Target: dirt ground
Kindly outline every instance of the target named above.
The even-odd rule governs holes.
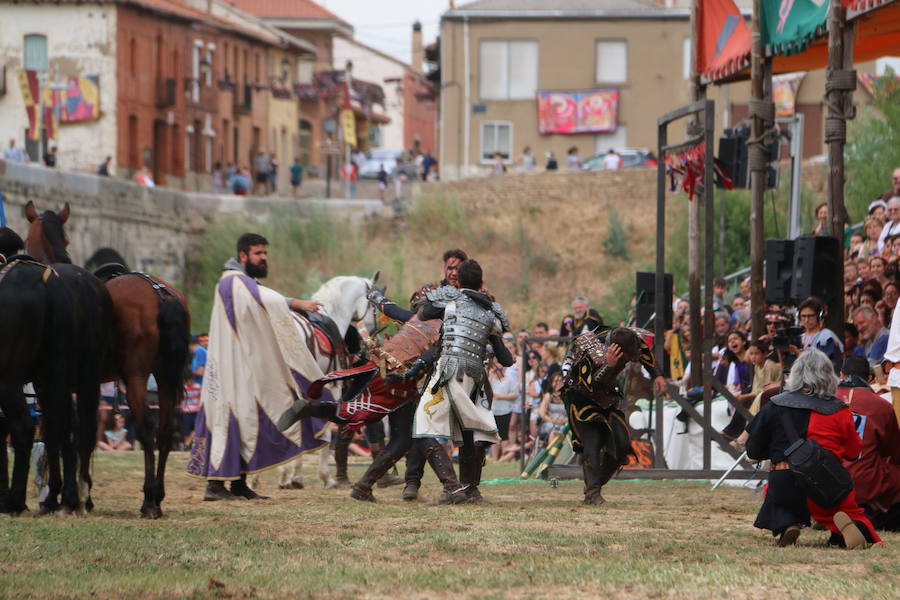
[[[262,501],[201,502],[204,483],[184,475],[186,453],[176,453],[170,465],[163,520],[150,521],[139,519],[142,461],[139,452],[99,453],[95,460],[94,513],[85,517],[3,518],[0,523],[0,597],[75,598],[91,597],[116,598],[550,598],[762,598],[900,598],[900,535],[886,534],[886,546],[856,553],[825,548],[826,532],[805,530],[796,547],[777,550],[767,533],[751,527],[762,494],[746,487],[730,487],[711,492],[706,482],[614,481],[603,490],[608,503],[596,508],[580,505],[580,481],[562,481],[556,489],[546,482],[516,481],[517,464],[487,465],[483,490],[489,502],[483,505],[428,506],[440,489],[430,472],[426,477],[421,502],[402,502],[399,487],[376,490],[377,504],[350,500],[346,490],[324,490],[315,477],[311,458],[304,470],[306,490],[277,490],[274,470],[262,474],[260,491],[273,497]],[[366,460],[359,459],[350,476],[361,473]]]

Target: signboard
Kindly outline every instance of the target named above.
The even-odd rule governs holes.
[[[355,117],[352,110],[348,109],[344,109],[340,111],[340,120],[343,132],[344,142],[352,146],[357,146],[356,129]]]
[[[545,134],[610,133],[616,132],[619,95],[619,89],[602,89],[582,91],[539,91],[537,95],[539,122],[539,133]]]

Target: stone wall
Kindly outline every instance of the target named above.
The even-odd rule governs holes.
[[[175,282],[182,281],[189,246],[193,235],[202,232],[205,225],[198,209],[193,207],[189,196],[175,190],[160,188],[147,188],[128,181],[88,174],[50,169],[38,166],[0,161],[0,190],[3,194],[8,225],[25,238],[29,230],[22,210],[29,200],[33,201],[39,212],[49,209],[58,210],[68,201],[72,214],[65,227],[70,241],[69,252],[74,263],[83,265],[89,262],[98,250],[113,249],[123,257],[130,268],[154,274]]]

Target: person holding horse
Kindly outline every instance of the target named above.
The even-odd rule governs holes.
[[[245,476],[280,465],[305,452],[319,449],[325,443],[319,439],[327,425],[319,419],[304,419],[283,433],[276,430],[275,421],[322,372],[306,345],[301,329],[310,325],[294,311],[316,312],[321,304],[317,301],[288,298],[262,285],[257,281],[267,276],[267,239],[255,233],[245,233],[237,241],[237,256],[226,262],[216,290],[210,330],[209,348],[194,439],[187,469],[188,474],[208,480],[203,500],[212,501],[240,497],[248,499],[264,499],[248,486]],[[232,481],[230,491],[225,488],[224,481]]]

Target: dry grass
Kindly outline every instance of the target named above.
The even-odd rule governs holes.
[[[483,488],[491,503],[480,506],[433,507],[399,500],[399,487],[376,491],[379,504],[362,504],[347,497],[346,490],[321,490],[309,466],[305,491],[275,490],[273,472],[263,474],[262,491],[273,496],[269,501],[201,503],[203,484],[182,474],[186,455],[177,453],[169,471],[169,487],[162,520],[151,522],[138,519],[141,462],[138,453],[99,454],[95,465],[97,510],[87,518],[56,517],[5,519],[0,523],[0,597],[81,598],[85,597],[342,598],[686,598],[895,598],[900,596],[900,535],[886,535],[886,547],[853,553],[825,548],[826,533],[807,530],[796,548],[775,549],[769,536],[751,526],[760,495],[738,487],[710,492],[706,484],[679,482],[614,482],[604,490],[608,504],[590,508],[579,505],[581,482],[562,482],[556,490],[544,482],[484,484]],[[515,465],[489,465],[485,477],[514,476]],[[423,492],[432,498],[439,489],[429,473]]]

